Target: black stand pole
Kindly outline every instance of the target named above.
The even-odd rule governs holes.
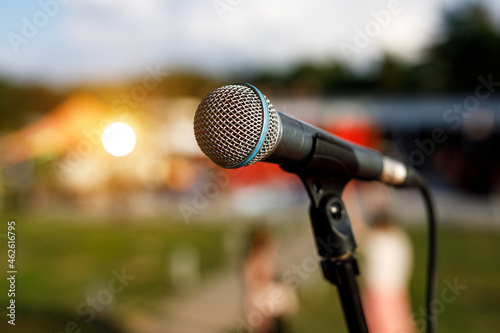
[[[358,268],[355,255],[350,255],[344,259],[333,260],[325,259],[321,259],[321,265],[326,279],[337,286],[342,304],[346,321],[350,332],[359,332],[363,333],[368,331],[360,298],[359,289],[355,276],[359,274]]]
[[[347,325],[351,333],[368,333],[368,329],[362,306],[356,277],[359,273],[355,252],[356,244],[350,221],[341,197],[342,192],[349,179],[344,179],[313,176],[309,174],[300,174],[301,178],[306,187],[311,200],[310,214],[312,226],[314,231],[318,252],[321,257],[321,265],[325,278],[333,284],[337,286],[342,304]]]

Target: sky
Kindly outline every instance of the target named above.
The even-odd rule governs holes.
[[[468,1],[462,0],[392,0],[388,1],[286,0],[141,0],[26,0],[3,3],[0,15],[0,75],[20,81],[36,80],[56,85],[68,85],[95,82],[118,81],[145,73],[146,67],[159,67],[167,72],[178,69],[195,70],[217,75],[268,68],[285,70],[300,61],[326,61],[337,58],[355,69],[363,70],[375,64],[385,51],[407,60],[417,60],[425,46],[440,36],[442,10]],[[500,1],[484,0],[496,17],[500,19]]]

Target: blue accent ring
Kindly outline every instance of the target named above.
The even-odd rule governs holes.
[[[254,86],[248,83],[243,83],[242,85],[248,86],[258,94],[261,100],[264,110],[264,115],[263,128],[260,139],[256,147],[250,156],[245,160],[237,165],[233,166],[233,168],[237,168],[245,165],[251,161],[257,154],[261,148],[265,140],[267,133],[269,121],[269,112],[267,103],[265,98],[263,94]]]

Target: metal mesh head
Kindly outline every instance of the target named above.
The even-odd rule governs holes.
[[[267,99],[263,100],[257,90],[250,86],[237,84],[224,86],[211,92],[202,100],[197,109],[194,120],[194,131],[197,142],[202,152],[220,167],[231,168],[250,165],[267,157],[272,151],[278,139],[279,133],[279,118],[271,103]],[[265,129],[265,109],[266,105],[268,109],[267,127]],[[251,160],[247,161],[254,153],[255,155]]]

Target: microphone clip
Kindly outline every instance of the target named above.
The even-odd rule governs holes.
[[[350,332],[369,333],[361,301],[359,289],[356,278],[359,273],[355,252],[357,246],[349,217],[342,198],[342,191],[351,178],[343,178],[320,176],[316,172],[297,173],[305,186],[311,200],[310,215],[318,252],[321,257],[320,263],[325,279],[337,286],[343,307],[345,319]]]

